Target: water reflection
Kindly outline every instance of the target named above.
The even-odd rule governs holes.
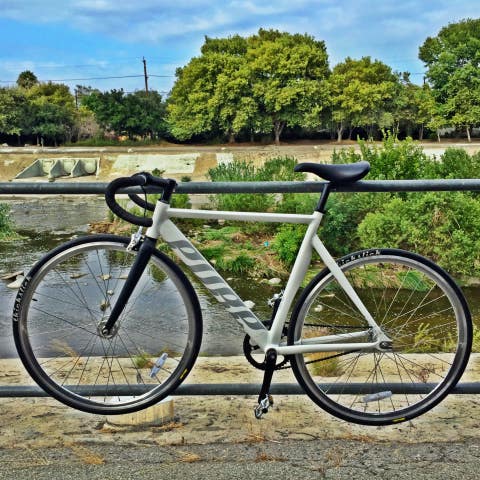
[[[42,257],[46,252],[77,235],[84,235],[87,231],[89,222],[103,220],[106,216],[106,209],[103,198],[92,197],[77,201],[67,198],[58,197],[54,198],[10,202],[12,217],[22,238],[14,242],[0,242],[0,272],[14,272],[20,270],[28,271],[34,263]],[[204,333],[202,347],[202,354],[238,354],[242,352],[243,331],[231,316],[199,285],[195,285],[202,309],[204,324]],[[11,314],[16,291],[6,287],[10,281],[0,281],[0,327],[2,334],[0,338],[0,356],[16,356],[11,330]],[[242,279],[232,279],[232,286],[244,300],[252,300],[258,306],[254,309],[261,319],[268,319],[271,312],[265,301],[274,294],[274,289],[268,285]],[[151,313],[153,320],[155,311]]]

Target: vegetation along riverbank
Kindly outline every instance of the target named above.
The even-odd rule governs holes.
[[[476,192],[416,192],[412,193],[338,193],[330,197],[326,216],[320,234],[330,251],[339,257],[353,251],[374,246],[395,247],[415,251],[434,260],[462,281],[475,284],[480,275],[480,198]],[[226,222],[203,222],[188,220],[179,220],[205,256],[228,274],[237,274],[263,278],[286,275],[293,262],[303,234],[303,226],[299,225]],[[387,136],[381,145],[360,141],[359,148],[334,151],[332,161],[338,163],[368,160],[372,166],[368,178],[394,180],[408,179],[475,178],[480,176],[480,153],[470,154],[459,148],[447,148],[440,156],[429,157],[420,145],[411,139],[398,141],[392,136]],[[311,213],[317,201],[317,194],[222,194],[211,198],[211,206],[222,210],[271,211],[287,213]],[[257,166],[250,162],[237,160],[210,169],[208,175],[211,181],[303,180],[305,176],[292,172],[297,159],[290,157],[277,157]],[[95,225],[94,229],[127,231],[129,227],[111,218],[107,225]],[[189,198],[185,195],[176,195],[175,207],[189,207]]]

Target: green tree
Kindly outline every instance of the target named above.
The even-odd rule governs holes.
[[[52,142],[56,146],[59,141],[71,141],[74,124],[74,116],[75,108],[74,99],[67,85],[50,82],[34,84],[26,93],[29,103],[31,118],[31,133],[37,136],[37,144],[42,137],[48,142]]]
[[[152,90],[147,93],[143,91],[138,91],[126,95],[124,91],[114,89],[109,92],[92,91],[89,95],[82,97],[82,106],[93,112],[98,123],[103,129],[112,130],[119,135],[127,134],[131,139],[137,136],[154,138],[163,136],[166,132],[165,115],[165,106],[161,96],[158,92]]]
[[[39,83],[39,82],[35,74],[29,70],[28,70],[21,72],[18,77],[16,82],[18,87],[26,89],[29,89],[35,85]]]
[[[184,140],[201,135],[225,135],[231,142],[240,132],[255,133],[273,133],[277,144],[285,126],[318,126],[326,95],[320,83],[328,74],[328,59],[324,42],[316,41],[308,35],[296,35],[261,29],[257,35],[246,38],[237,35],[224,39],[211,39],[207,37],[201,51],[201,56],[193,58],[186,66],[176,70],[177,78],[168,102],[168,115],[171,132],[177,139]]]
[[[414,114],[412,120],[415,123],[419,130],[418,139],[423,141],[424,132],[424,128],[430,124],[435,117],[436,105],[430,86],[425,84],[420,87],[415,85],[412,92],[412,97],[414,108]]]
[[[167,129],[165,119],[165,105],[160,94],[156,91],[150,90],[147,95],[146,91],[140,90],[126,96],[125,101],[127,117],[125,127],[127,134],[131,137],[137,135],[144,138],[148,137],[152,139],[165,136]]]
[[[393,102],[399,89],[399,77],[392,72],[391,68],[378,60],[372,61],[370,57],[364,57],[358,61],[347,57],[344,62],[337,64],[334,68],[328,82],[328,86],[333,120],[337,126],[337,141],[341,141],[344,130],[348,127],[364,127],[369,133],[370,138],[373,134],[373,129],[376,125],[381,128],[391,126],[393,122]]]
[[[285,126],[318,126],[320,122],[320,115],[327,103],[327,98],[323,83],[329,75],[328,57],[324,41],[316,41],[312,36],[260,29],[257,35],[248,38],[248,49],[246,58],[251,71],[252,92],[263,115],[271,120],[276,145],[278,144],[282,133]]]
[[[16,135],[19,143],[20,141],[20,135],[28,130],[28,121],[29,117],[28,113],[28,103],[24,92],[18,88],[0,88],[0,133],[6,135]]]
[[[471,127],[479,123],[480,97],[480,19],[467,19],[456,23],[452,23],[441,29],[437,36],[427,38],[419,50],[419,58],[425,63],[427,70],[426,76],[432,87],[435,99],[442,107],[442,113],[447,122],[458,127],[464,127],[469,141]]]
[[[251,95],[251,88],[249,82],[249,72],[245,57],[247,46],[246,39],[236,35],[228,38],[220,39],[205,38],[205,42],[201,49],[201,56],[192,58],[185,67],[177,69],[176,74],[177,78],[168,101],[168,118],[171,134],[180,140],[186,140],[200,135],[214,136],[219,134],[226,135],[230,141],[234,141],[236,135],[244,128],[255,128],[257,111],[257,106]]]
[[[127,116],[123,90],[112,89],[110,92],[94,92],[82,99],[82,104],[89,110],[93,112],[98,123],[105,130],[112,130],[119,134],[125,133],[125,125],[127,120]]]
[[[56,147],[59,141],[70,141],[72,136],[72,131],[74,122],[73,117],[73,112],[60,105],[52,103],[35,104],[33,109],[34,115],[34,121],[32,129],[32,133],[37,136],[37,143],[42,138],[52,142]]]

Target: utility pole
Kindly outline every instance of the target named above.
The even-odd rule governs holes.
[[[148,79],[147,70],[146,61],[144,57],[143,58],[144,72],[145,86],[145,90],[147,96],[148,94]]]

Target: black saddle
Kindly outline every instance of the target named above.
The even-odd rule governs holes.
[[[366,176],[370,169],[370,164],[366,160],[349,164],[328,164],[306,163],[297,164],[293,169],[297,172],[301,172],[312,173],[336,185],[341,184],[352,183]]]

